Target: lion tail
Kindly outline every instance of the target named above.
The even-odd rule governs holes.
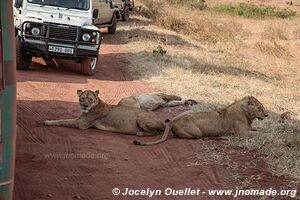
[[[159,140],[151,142],[143,142],[136,140],[135,140],[132,142],[136,145],[147,146],[154,145],[162,143],[166,141],[171,130],[171,123],[167,123],[170,121],[168,120],[166,120],[166,124],[167,122],[165,130],[162,136]]]

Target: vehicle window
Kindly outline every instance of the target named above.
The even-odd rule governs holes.
[[[45,5],[61,7],[72,9],[75,9],[88,10],[90,6],[89,3],[91,1],[87,0],[26,0],[30,3],[36,4],[40,4],[41,6]]]

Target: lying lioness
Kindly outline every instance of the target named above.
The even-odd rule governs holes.
[[[217,136],[225,135],[229,133],[242,134],[247,134],[251,127],[253,120],[257,118],[261,120],[268,116],[267,112],[263,106],[256,98],[252,97],[245,97],[223,109],[219,109],[212,111],[207,112],[195,111],[188,111],[177,116],[169,123],[168,123],[165,131],[161,139],[153,142],[145,143],[137,141],[134,141],[134,144],[139,145],[152,145],[161,143],[167,140],[168,134],[172,131],[174,135],[180,138],[189,139],[196,139],[204,137]]]
[[[151,94],[136,94],[126,98],[121,99],[121,101],[117,104],[120,105],[134,107],[138,108],[142,108],[150,110],[155,110],[162,107],[172,107],[182,105],[193,105],[198,103],[194,100],[189,99],[187,100],[182,100],[182,98],[178,96],[173,95],[169,95],[162,93],[155,93]]]
[[[82,114],[77,118],[73,119],[51,120],[46,120],[44,125],[53,126],[61,126],[73,128],[83,129],[87,129],[93,127],[105,131],[109,131],[135,135],[141,136],[148,135],[154,135],[163,132],[165,128],[165,124],[151,111],[135,108],[124,106],[119,106],[111,105],[107,104],[98,98],[99,92],[98,90],[94,92],[89,90],[84,91],[78,90],[77,93],[79,97],[79,102],[82,112]]]

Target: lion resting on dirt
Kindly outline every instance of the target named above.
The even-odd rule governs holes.
[[[182,98],[178,96],[173,95],[169,95],[162,93],[155,93],[151,94],[136,94],[126,98],[121,99],[121,101],[117,105],[128,106],[137,108],[141,108],[151,110],[155,110],[162,107],[172,107],[182,105],[194,105],[198,103],[194,100],[189,99],[187,100],[182,100]]]
[[[265,109],[261,103],[255,98],[251,96],[252,97],[246,97],[232,104],[225,108],[206,112],[196,111],[188,111],[177,116],[168,124],[162,138],[156,141],[147,143],[143,143],[138,141],[134,141],[134,144],[139,145],[152,145],[161,143],[167,140],[168,134],[172,131],[174,135],[180,138],[189,139],[196,139],[204,137],[221,136],[229,133],[240,134],[247,134],[250,129],[251,131],[251,125],[254,119],[258,118],[259,120],[263,120],[268,115]]]
[[[164,131],[165,125],[153,112],[141,109],[123,106],[119,106],[111,105],[105,103],[98,97],[99,91],[94,92],[89,90],[84,91],[78,90],[77,93],[79,97],[79,102],[82,112],[82,114],[77,118],[73,119],[51,120],[46,120],[44,125],[53,126],[61,126],[73,128],[83,129],[87,129],[93,127],[104,131],[108,131],[141,136],[158,134]]]

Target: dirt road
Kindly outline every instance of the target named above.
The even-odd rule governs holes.
[[[240,149],[228,147],[224,141],[203,140],[195,141],[172,139],[163,144],[152,147],[144,147],[134,146],[131,141],[137,137],[104,132],[93,129],[83,131],[57,127],[43,127],[43,120],[73,117],[80,113],[77,101],[76,89],[99,89],[101,98],[108,103],[117,103],[121,98],[137,92],[148,92],[154,90],[139,80],[132,80],[127,71],[128,60],[122,57],[122,52],[117,44],[118,40],[105,36],[104,44],[101,49],[101,67],[94,77],[86,77],[77,73],[79,66],[69,62],[59,63],[63,68],[58,68],[52,63],[51,67],[45,66],[41,60],[34,64],[30,71],[18,71],[18,130],[16,171],[14,200],[42,200],[46,199],[61,200],[81,199],[90,200],[141,199],[150,199],[144,196],[112,196],[112,188],[120,188],[122,192],[127,188],[136,189],[162,189],[168,188],[181,189],[188,188],[205,190],[242,187],[247,177],[261,177],[256,179],[249,179],[249,183],[259,188],[286,186],[289,181],[283,177],[276,177],[272,175],[262,156],[254,152],[246,152]],[[153,197],[158,199],[232,199],[219,196],[205,196],[200,197],[190,196],[163,196]],[[210,156],[210,146],[215,146],[213,150],[227,158],[219,160]],[[160,116],[164,118],[179,111],[172,108],[171,112],[159,111]],[[228,156],[223,154],[228,151]],[[144,138],[150,140],[155,138]]]

